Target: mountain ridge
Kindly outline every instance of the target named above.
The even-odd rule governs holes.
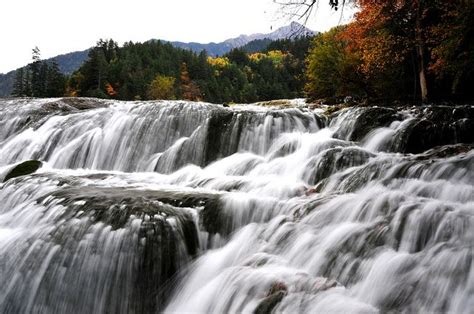
[[[200,43],[196,42],[169,41],[173,46],[184,49],[188,49],[198,53],[204,50],[211,56],[219,56],[224,54],[235,48],[239,48],[255,40],[271,39],[272,41],[282,39],[305,36],[313,36],[317,34],[317,32],[313,31],[301,24],[296,22],[293,22],[288,25],[281,27],[270,33],[257,33],[249,35],[242,35],[219,42]]]

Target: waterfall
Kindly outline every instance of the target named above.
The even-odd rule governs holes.
[[[203,313],[246,312],[264,313],[367,312],[439,312],[470,313],[474,307],[474,108],[470,106],[380,107],[357,107],[344,109],[332,115],[303,106],[293,108],[233,107],[179,101],[127,102],[68,98],[0,100],[0,279],[0,313],[154,313],[158,312]]]

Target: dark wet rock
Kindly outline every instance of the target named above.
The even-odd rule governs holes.
[[[58,190],[44,196],[36,201],[44,206],[59,204],[67,208],[59,219],[65,222],[86,218],[89,224],[103,223],[111,226],[113,230],[127,229],[132,220],[137,218],[141,220],[138,240],[140,243],[139,268],[133,292],[137,296],[133,298],[138,301],[133,307],[137,312],[144,313],[155,311],[163,306],[172,289],[164,289],[167,282],[174,277],[187,261],[197,256],[199,249],[199,239],[197,226],[191,208],[199,209],[207,206],[214,199],[212,195],[190,191],[186,192],[181,191],[147,190],[117,187],[89,186],[78,186],[81,180],[77,178],[70,178],[63,181],[63,186],[58,186]],[[69,237],[66,231],[52,234],[53,240],[62,245]]]
[[[308,180],[308,184],[314,185],[335,173],[353,166],[358,166],[366,163],[369,159],[375,155],[362,149],[355,147],[337,147],[325,151],[314,159],[307,167],[313,169],[312,173]],[[315,165],[311,165],[312,162]]]
[[[16,165],[11,169],[9,171],[4,178],[3,181],[4,182],[17,177],[27,175],[34,173],[40,168],[41,168],[43,164],[41,161],[35,160],[29,160],[23,162]]]
[[[62,98],[60,101],[65,104],[78,110],[86,110],[100,108],[106,107],[111,103],[101,99],[87,98],[80,97],[82,98],[74,97],[71,97],[67,98]]]
[[[390,234],[390,230],[388,225],[388,221],[380,221],[369,226],[364,230],[362,229],[358,232],[353,233],[334,246],[324,252],[326,258],[317,273],[327,278],[333,278],[336,280],[328,280],[324,281],[316,287],[318,291],[324,291],[336,286],[340,283],[345,286],[349,286],[355,283],[363,271],[359,262],[363,261],[376,255],[386,247]],[[340,263],[340,261],[352,261],[349,263]],[[350,276],[344,275],[346,271],[350,272]]]
[[[293,142],[289,142],[282,145],[273,151],[271,155],[267,158],[272,159],[273,159],[281,157],[286,156],[293,153],[297,150],[299,145],[298,145],[297,141],[291,141]]]
[[[199,212],[201,228],[211,234],[216,234],[227,235],[229,232],[228,224],[232,219],[231,215],[226,214],[222,209],[219,199],[208,199],[204,204],[204,208]]]
[[[344,139],[351,141],[360,141],[371,131],[377,128],[389,126],[393,121],[401,120],[402,119],[399,113],[395,109],[382,107],[359,107],[361,108],[349,109],[360,111],[354,113],[356,116],[352,126],[344,126],[337,131],[334,135],[335,138]]]
[[[164,151],[157,161],[154,170],[161,173],[170,173],[177,170],[186,165],[193,164],[204,167],[220,159],[241,151],[258,152],[262,150],[267,151],[270,147],[271,143],[283,133],[289,132],[298,127],[310,129],[314,127],[315,122],[320,128],[326,124],[325,119],[305,110],[299,110],[295,109],[258,112],[243,109],[231,110],[218,106],[205,105],[205,109],[199,111],[205,118],[193,128],[191,134],[181,134],[187,138]],[[257,146],[249,141],[249,136],[255,136],[253,130],[261,129],[267,122],[266,129],[261,135],[265,145]],[[180,110],[175,115],[184,115],[187,113]],[[178,126],[176,131],[182,133],[179,129],[184,126]],[[282,124],[280,129],[276,123]]]
[[[84,186],[68,186],[76,183],[73,179],[62,181],[67,185],[57,191],[47,194],[37,202],[48,201],[50,196],[53,199],[60,199],[60,204],[66,206],[74,211],[81,211],[88,210],[84,214],[89,214],[93,217],[94,221],[100,221],[109,224],[115,229],[123,228],[132,215],[139,217],[146,215],[152,220],[156,217],[159,219],[170,217],[174,217],[185,223],[193,220],[190,214],[181,208],[193,208],[205,206],[207,201],[214,197],[209,194],[199,193],[157,190],[149,190],[131,189],[120,187]],[[194,252],[196,243],[194,243],[189,249]],[[188,226],[193,230],[196,226]]]
[[[446,158],[463,154],[467,153],[474,149],[474,144],[457,144],[453,145],[448,145],[436,147],[416,156],[414,160],[428,160],[442,158]]]
[[[205,145],[206,145],[205,150],[204,165],[207,165],[216,160],[225,156],[227,156],[238,150],[238,146],[239,138],[229,143],[230,136],[229,132],[234,124],[234,114],[230,111],[216,111],[211,117],[209,121]],[[238,123],[239,130],[235,133],[240,135],[243,125]]]
[[[460,106],[455,108],[444,106],[435,106],[414,110],[417,118],[406,131],[405,138],[404,153],[420,153],[437,146],[447,145],[461,143],[469,144],[474,143],[474,109],[470,106]]]
[[[338,185],[338,191],[348,193],[354,192],[363,187],[370,181],[378,179],[386,173],[390,169],[393,164],[391,160],[382,160],[368,163],[362,166],[351,172],[344,175],[339,178],[340,182]]]
[[[282,300],[286,296],[288,292],[288,288],[284,283],[280,282],[274,282],[271,286],[266,296],[260,303],[255,310],[253,314],[264,314],[271,313],[274,309]]]
[[[63,113],[68,113],[76,111],[81,111],[106,107],[111,103],[104,100],[99,99],[95,98],[89,98],[68,97],[64,98],[56,99],[55,100],[41,105],[41,109],[50,113],[54,113],[58,114]]]
[[[371,131],[375,129],[388,126],[395,121],[402,121],[409,112],[414,118],[412,122],[404,129],[397,132],[395,140],[397,152],[417,154],[438,146],[462,143],[469,144],[474,142],[474,108],[470,106],[425,106],[412,108],[402,107],[397,108],[373,107],[357,107],[348,109],[350,114],[354,114],[343,121],[341,125],[334,135],[335,138],[345,139],[352,141],[360,141]]]

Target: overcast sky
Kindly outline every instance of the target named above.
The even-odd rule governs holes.
[[[0,73],[4,73],[29,63],[31,59],[31,49],[36,46],[40,48],[43,59],[74,51],[87,49],[95,44],[99,38],[112,38],[121,44],[126,41],[142,42],[153,38],[188,42],[192,41],[205,43],[213,41],[218,42],[243,34],[266,33],[289,23],[289,19],[281,16],[278,12],[279,8],[272,0],[119,0],[112,1],[93,0],[3,0],[0,6]],[[313,30],[324,31],[340,22],[340,13],[329,11],[325,0],[323,0],[316,14],[308,22],[307,26]]]

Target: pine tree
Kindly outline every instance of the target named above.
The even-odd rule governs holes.
[[[45,96],[50,97],[56,97],[63,96],[65,92],[66,77],[60,72],[58,64],[54,59],[47,69],[47,76],[46,80],[47,84],[47,87],[45,91]]]
[[[32,51],[32,60],[33,62],[29,65],[29,69],[31,73],[31,96],[35,97],[39,97],[42,96],[42,90],[43,92],[42,84],[45,82],[41,82],[41,60],[40,51],[38,47],[34,47]]]
[[[17,70],[15,74],[15,78],[13,86],[13,90],[12,95],[17,97],[21,97],[26,96],[25,86],[24,82],[25,74],[25,68],[21,68]]]

